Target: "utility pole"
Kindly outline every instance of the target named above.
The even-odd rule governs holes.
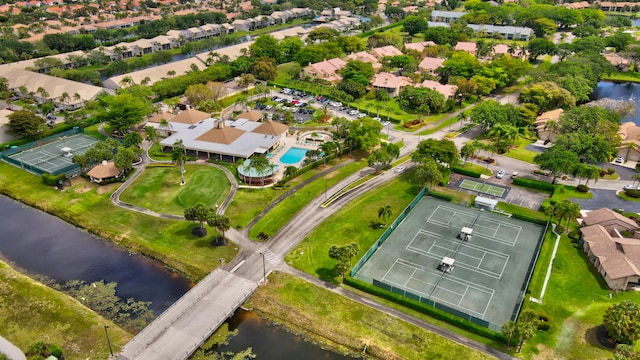
[[[109,326],[108,325],[104,325],[105,332],[108,345],[111,356],[112,357],[114,356],[111,345],[109,336],[108,331]]]

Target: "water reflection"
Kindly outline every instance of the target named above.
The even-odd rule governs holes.
[[[349,359],[347,357],[324,350],[306,341],[300,336],[289,333],[280,326],[275,326],[264,320],[254,313],[240,310],[229,320],[229,326],[230,330],[238,329],[238,334],[232,338],[228,345],[221,347],[219,351],[229,351],[238,352],[246,349],[251,346],[253,353],[257,355],[257,359],[264,360],[285,360],[289,359],[322,360],[330,360]]]
[[[125,299],[130,297],[140,301],[151,301],[154,312],[160,314],[188,290],[191,285],[187,280],[164,267],[160,264],[140,255],[132,254],[108,242],[91,235],[55,217],[22,204],[4,196],[0,196],[0,227],[2,231],[0,238],[0,253],[11,262],[31,273],[40,274],[63,282],[76,279],[91,283],[100,280],[118,283],[117,292],[118,296]]]
[[[605,98],[609,98],[617,100],[631,100],[635,102],[637,110],[635,114],[625,117],[622,122],[632,121],[638,125],[640,125],[640,84],[632,83],[621,83],[605,82],[603,81],[598,83],[591,97],[594,100]]]

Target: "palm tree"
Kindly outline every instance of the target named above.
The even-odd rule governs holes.
[[[169,70],[167,73],[167,75],[169,78],[173,78],[176,74],[176,71],[173,70]]]
[[[133,77],[126,75],[128,76],[125,76],[120,80],[119,85],[124,88],[125,87],[131,86],[135,84],[135,83],[132,78]]]
[[[169,123],[167,119],[162,119],[159,124],[159,127],[167,131],[167,134],[172,128],[172,126],[170,122]]]
[[[46,102],[49,96],[49,94],[46,89],[45,89],[42,87],[38,87],[36,91],[36,92],[41,96],[42,102]]]
[[[230,229],[230,220],[227,216],[217,214],[213,214],[207,221],[208,225],[213,227],[222,233],[223,242],[226,246],[227,242],[225,236],[225,232]]]
[[[544,130],[548,131],[547,139],[545,140],[551,141],[555,134],[559,133],[560,129],[560,123],[554,120],[549,120],[545,123],[544,128]]]
[[[75,92],[73,95],[73,100],[77,103],[82,103],[82,99],[79,93]]]
[[[250,166],[251,168],[255,168],[257,173],[261,178],[261,183],[263,188],[264,188],[265,176],[270,165],[268,158],[265,156],[253,156],[250,160]]]
[[[513,42],[509,44],[508,48],[507,53],[513,57],[517,51],[518,49],[518,45],[514,42]]]
[[[624,144],[624,145],[627,151],[626,152],[624,159],[626,161],[628,160],[629,154],[631,150],[635,150],[637,149],[637,145],[635,142],[631,141],[628,142]]]
[[[60,96],[59,99],[62,103],[66,105],[69,100],[70,102],[70,98],[71,99],[68,93],[67,92],[63,92]]]
[[[296,176],[298,171],[297,167],[293,166],[287,166],[284,171],[284,175],[285,179],[291,179]]]
[[[329,141],[331,142],[324,142],[320,147],[320,148],[324,154],[323,159],[324,157],[324,164],[325,168],[326,166],[327,157],[334,151],[337,146],[335,142]]]
[[[387,225],[387,218],[392,216],[392,210],[390,205],[386,205],[381,207],[378,209],[378,217],[383,219],[384,223],[384,227],[388,226]]]
[[[154,146],[154,151],[158,152],[157,151],[157,147],[158,133],[156,129],[154,127],[150,126],[146,126],[145,128],[146,140],[152,142]]]
[[[143,79],[142,79],[140,84],[144,86],[147,86],[151,81],[150,77],[148,76],[147,76]]]
[[[511,345],[511,342],[513,338],[517,337],[518,329],[516,323],[512,321],[509,321],[503,325],[501,331],[502,334],[506,340],[507,345],[507,349],[509,349]]]
[[[180,168],[181,181],[181,185],[186,184],[184,176],[185,171],[184,168],[184,164],[187,158],[185,152],[186,150],[184,146],[183,141],[180,139],[174,143],[172,153],[172,159],[174,163],[179,164]]]

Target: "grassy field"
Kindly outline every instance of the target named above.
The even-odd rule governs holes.
[[[640,74],[638,73],[634,73],[626,72],[624,73],[614,73],[606,75],[604,75],[601,79],[601,80],[606,81],[614,81],[635,82],[640,82]]]
[[[365,167],[368,166],[366,160],[362,159],[345,166],[335,171],[326,174],[321,178],[313,181],[282,201],[274,207],[251,228],[249,234],[252,239],[257,239],[257,234],[264,232],[271,237],[313,199],[320,195],[328,188],[330,188],[348,176]]]
[[[157,212],[179,215],[183,215],[185,208],[201,203],[213,208],[216,204],[220,204],[229,191],[230,184],[224,172],[214,167],[201,165],[185,165],[185,179],[186,185],[180,186],[180,172],[178,167],[152,167],[148,168],[121,194],[120,199],[125,202],[153,210]]]
[[[269,276],[267,285],[260,287],[250,300],[248,305],[278,322],[284,322],[286,326],[297,332],[301,327],[314,338],[340,353],[361,354],[366,343],[368,354],[380,359],[465,359],[469,360],[490,358],[483,354],[434,334],[428,331],[377,311],[287,274],[274,273]]]
[[[542,305],[525,301],[525,307],[547,314],[550,318],[551,329],[547,332],[538,332],[536,336],[524,346],[523,355],[527,358],[562,359],[611,359],[611,351],[599,345],[594,334],[595,327],[601,324],[604,312],[611,305],[626,299],[640,302],[640,295],[636,292],[627,292],[613,293],[612,298],[608,299],[611,292],[590,263],[582,250],[577,244],[571,243],[566,236],[562,236],[557,255],[554,261],[549,284]],[[532,296],[539,297],[548,264],[549,254],[552,249],[555,235],[546,241],[542,251],[539,264],[534,273],[530,287]]]
[[[340,281],[335,274],[336,261],[328,257],[328,250],[333,245],[343,245],[353,242],[359,245],[359,254],[353,258],[359,259],[386,229],[380,227],[382,220],[378,218],[378,209],[383,206],[390,205],[393,211],[392,219],[405,208],[417,194],[418,188],[413,184],[409,182],[413,172],[409,171],[398,178],[355,200],[331,216],[315,229],[287,255],[286,260],[289,264],[303,271],[318,277],[326,281],[336,282]]]
[[[534,164],[533,158],[540,153],[525,149],[525,147],[533,143],[533,140],[521,138],[516,143],[517,147],[510,149],[507,153],[503,154],[505,156]]]
[[[481,174],[487,175],[491,176],[492,174],[491,169],[490,171],[487,167],[476,164],[470,162],[466,162],[458,166],[461,168],[480,173]]]
[[[54,343],[60,346],[66,359],[73,360],[96,359],[107,359],[109,352],[105,338],[104,326],[109,325],[109,334],[113,347],[116,351],[133,337],[111,322],[101,317],[74,299],[62,293],[49,288],[36,281],[29,278],[12,269],[9,265],[0,261],[0,299],[2,299],[0,309],[0,322],[2,326],[2,335],[24,351],[34,342],[39,341]]]
[[[192,280],[198,280],[219,265],[219,257],[229,261],[237,254],[238,250],[233,244],[221,247],[213,247],[209,245],[216,235],[215,231],[210,231],[207,237],[197,238],[191,235],[192,224],[185,221],[176,221],[149,216],[115,207],[110,200],[110,194],[121,184],[97,185],[79,177],[73,179],[72,185],[61,192],[43,184],[40,178],[5,163],[0,163],[0,193],[6,194],[20,201],[44,210],[128,249],[151,257],[184,274]]]

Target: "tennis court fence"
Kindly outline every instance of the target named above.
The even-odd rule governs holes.
[[[402,222],[415,206],[424,196],[428,192],[427,188],[423,188],[407,207],[404,210],[391,224],[374,244],[370,248],[365,254],[358,262],[350,272],[350,276],[355,277],[355,275],[360,269],[387,239],[398,225]]]
[[[10,157],[10,156],[20,152],[44,145],[58,140],[62,137],[74,135],[80,133],[84,134],[84,128],[74,127],[72,129],[35,141],[18,146],[14,146],[1,152],[0,153],[0,159],[15,166],[38,175],[42,175],[45,171],[32,165],[31,164],[16,160]],[[76,164],[71,164],[63,168],[57,170],[52,173],[52,175],[58,175],[64,173],[68,176],[71,176],[79,172],[79,166]]]

